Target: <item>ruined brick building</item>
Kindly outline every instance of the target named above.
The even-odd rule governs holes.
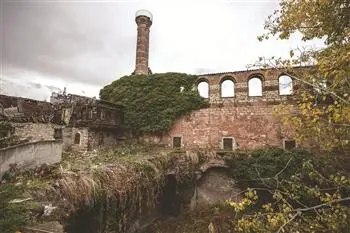
[[[262,69],[260,70],[252,70],[199,75],[197,86],[201,95],[209,101],[211,107],[192,112],[189,116],[185,116],[178,120],[169,132],[161,136],[154,136],[148,135],[143,139],[148,142],[159,143],[174,147],[217,149],[232,150],[237,148],[246,149],[253,149],[268,146],[276,146],[288,148],[296,147],[296,145],[291,132],[284,128],[278,119],[273,116],[273,107],[282,103],[286,103],[293,106],[293,80],[280,71],[273,69]],[[136,65],[134,73],[147,75],[149,72],[148,62],[149,50],[149,34],[153,19],[151,13],[145,10],[141,10],[136,13],[137,33]]]
[[[200,95],[207,99],[210,104],[209,108],[198,110],[177,120],[170,130],[162,135],[145,135],[143,139],[147,142],[162,144],[171,147],[196,148],[232,150],[237,148],[246,149],[254,149],[267,146],[276,146],[288,148],[292,148],[296,146],[293,136],[293,132],[285,128],[273,114],[274,107],[282,103],[294,107],[293,92],[298,86],[293,84],[293,80],[277,69],[262,69],[198,75],[197,87]],[[15,97],[0,95],[0,120],[9,120],[15,124],[14,135],[31,140],[41,140],[62,139],[64,149],[81,150],[91,150],[95,148],[114,145],[123,139],[123,111],[122,107],[106,101],[70,94],[64,94],[52,93],[50,103]],[[149,66],[149,34],[153,19],[151,13],[145,10],[136,11],[135,19],[137,26],[136,64],[133,74],[142,74],[147,75],[151,72]]]
[[[95,99],[77,95],[53,93],[51,97],[51,103],[12,96],[0,95],[0,120],[11,122],[14,127],[14,131],[10,134],[19,138],[28,141],[59,140],[63,140],[63,149],[82,150],[89,150],[103,146],[104,147],[115,145],[123,137],[123,118],[122,107],[105,101]]]
[[[53,105],[57,106],[60,111],[61,121],[66,127],[59,133],[63,141],[65,150],[70,147],[74,150],[91,150],[96,148],[112,146],[118,143],[118,140],[122,140],[123,134],[123,115],[122,106],[117,105],[109,102],[92,98],[77,95],[52,93],[50,100]]]

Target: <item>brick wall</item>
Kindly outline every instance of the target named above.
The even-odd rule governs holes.
[[[210,104],[209,108],[195,111],[188,115],[178,119],[169,132],[156,140],[154,136],[147,136],[144,140],[151,142],[164,144],[168,146],[172,146],[172,137],[182,137],[182,146],[186,148],[197,148],[218,149],[222,148],[223,137],[233,138],[233,148],[250,149],[254,149],[269,146],[283,146],[283,140],[288,139],[292,139],[293,133],[289,129],[285,129],[277,118],[273,116],[273,111],[274,107],[280,104],[286,104],[294,106],[295,100],[293,95],[279,95],[279,78],[283,73],[276,70],[256,70],[252,71],[245,71],[204,75],[199,76],[199,81],[206,81],[209,85],[209,96],[208,100]],[[262,87],[263,95],[256,97],[248,96],[248,80],[254,77],[259,77],[262,81]],[[234,81],[234,97],[221,97],[221,86],[222,80],[231,79]],[[293,82],[293,90],[297,89],[297,83]]]
[[[225,106],[223,107],[214,107],[193,112],[191,115],[182,118],[178,120],[168,134],[163,140],[164,143],[171,147],[173,136],[181,136],[183,146],[187,148],[192,148],[194,147],[212,149],[220,149],[223,137],[234,138],[238,148],[245,149],[254,149],[269,146],[283,146],[284,135],[282,135],[282,127],[278,119],[275,119],[272,114],[273,106],[255,106],[243,107]]]

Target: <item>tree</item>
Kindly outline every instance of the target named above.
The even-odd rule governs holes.
[[[290,51],[290,59],[260,58],[258,65],[274,67],[282,70],[296,80],[299,84],[296,93],[299,99],[298,104],[297,114],[292,117],[282,117],[283,122],[292,125],[295,129],[297,138],[301,143],[310,139],[315,145],[315,139],[320,148],[330,150],[335,148],[345,150],[350,146],[350,0],[317,0],[309,1],[305,0],[291,1],[283,0],[280,4],[280,9],[275,11],[265,22],[266,33],[257,39],[264,40],[277,36],[279,39],[286,40],[294,33],[299,32],[302,36],[302,40],[307,41],[315,39],[323,39],[325,47],[318,49],[303,49],[297,48]],[[293,66],[312,65],[306,69],[301,69],[297,72],[293,71]],[[281,106],[277,110],[281,112]]]
[[[298,172],[289,178],[282,179],[283,173],[291,168],[289,163],[281,170],[272,177],[258,177],[263,188],[248,189],[243,198],[239,202],[227,201],[227,204],[233,208],[235,212],[235,217],[232,221],[235,227],[235,232],[249,233],[250,232],[258,233],[273,232],[308,232],[312,233],[319,232],[349,232],[350,226],[350,213],[349,202],[350,180],[348,177],[339,175],[330,175],[326,173],[322,173],[316,169],[314,162],[309,160],[304,162]],[[272,197],[272,201],[264,204],[259,208],[253,206],[259,199],[257,194],[257,190],[263,190],[269,192]]]

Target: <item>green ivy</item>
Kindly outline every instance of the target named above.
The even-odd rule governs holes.
[[[137,75],[125,76],[111,83],[100,90],[100,98],[124,106],[124,115],[125,123],[132,131],[135,134],[155,132],[165,132],[171,127],[176,119],[189,113],[194,110],[206,107],[210,104],[198,94],[195,87],[197,76],[180,73],[163,73],[161,74],[153,74],[148,76],[142,75]],[[182,92],[179,91],[182,86],[184,88]]]

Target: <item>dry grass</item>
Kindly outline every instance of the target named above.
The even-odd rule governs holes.
[[[197,153],[175,152],[167,150],[154,149],[150,150],[141,149],[119,148],[119,149],[99,151],[87,154],[67,154],[59,169],[60,177],[54,181],[54,185],[50,188],[48,196],[53,198],[57,202],[64,203],[64,208],[73,213],[80,209],[88,206],[92,206],[97,203],[105,202],[109,212],[113,212],[112,215],[117,216],[115,220],[122,229],[127,228],[132,220],[140,216],[143,212],[153,208],[159,200],[165,183],[165,178],[169,171],[175,174],[179,182],[194,175],[194,172],[199,165],[199,159]]]

